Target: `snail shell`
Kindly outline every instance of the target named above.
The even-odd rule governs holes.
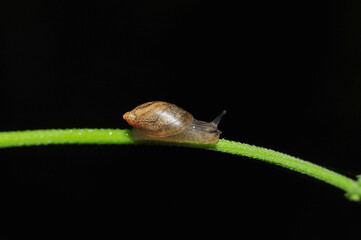
[[[224,111],[213,121],[209,123],[197,120],[193,118],[192,114],[173,104],[159,101],[144,103],[131,111],[124,114],[123,117],[130,125],[134,127],[132,134],[133,138],[141,140],[156,140],[174,142],[193,142],[213,144],[217,142],[221,133],[218,129],[217,126],[220,120],[227,111]]]

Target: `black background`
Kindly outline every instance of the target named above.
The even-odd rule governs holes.
[[[0,76],[0,131],[35,129],[70,128],[130,128],[120,116],[143,102],[158,100],[172,102],[191,112],[197,119],[210,121],[224,109],[229,111],[220,124],[224,138],[261,146],[287,153],[329,168],[354,178],[361,173],[360,143],[361,123],[361,4],[357,1],[215,1],[178,0],[70,2],[56,1],[1,1]],[[4,222],[1,234],[10,238],[20,234],[53,236],[75,232],[80,236],[106,234],[122,237],[128,234],[155,236],[195,236],[235,234],[239,237],[272,237],[291,239],[359,239],[361,205],[347,200],[342,191],[316,180],[259,161],[204,150],[150,146],[48,146],[5,149],[0,150],[1,192],[1,217]]]

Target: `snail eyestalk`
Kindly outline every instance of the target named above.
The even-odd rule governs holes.
[[[221,114],[215,118],[212,122],[214,124],[215,124],[217,127],[222,118],[227,112],[226,110],[223,110]]]

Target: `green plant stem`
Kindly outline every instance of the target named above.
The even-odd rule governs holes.
[[[217,143],[212,145],[192,143],[174,143],[151,141],[137,141],[131,138],[130,130],[125,129],[52,129],[50,130],[35,130],[4,132],[0,132],[0,148],[55,144],[156,144],[178,146],[207,149],[222,152],[248,157],[261,160],[284,167],[291,170],[308,175],[323,181],[343,190],[346,192],[346,197],[353,201],[361,201],[361,179],[354,180],[335,172],[314,164],[292,156],[275,151],[242,143],[221,139]]]

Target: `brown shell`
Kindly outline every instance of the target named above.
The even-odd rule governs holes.
[[[171,136],[177,134],[181,132],[185,129],[192,123],[193,117],[191,114],[176,105],[165,102],[157,101],[153,101],[155,102],[150,102],[140,105],[131,111],[124,114],[123,117],[130,125],[138,129],[145,134],[149,136],[156,137],[162,137]]]

